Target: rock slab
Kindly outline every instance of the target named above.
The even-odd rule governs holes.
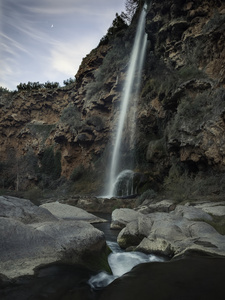
[[[37,207],[28,200],[8,197],[0,197],[0,207],[2,208],[0,220],[0,273],[9,278],[14,278],[23,275],[32,275],[35,268],[41,265],[57,262],[65,262],[71,264],[86,264],[86,257],[93,257],[98,259],[106,249],[106,245],[104,233],[93,227],[89,222],[78,220],[67,220],[59,219],[52,215],[47,209]]]
[[[66,204],[62,204],[58,202],[53,202],[51,203],[47,203],[40,206],[42,208],[46,209],[57,218],[67,220],[81,220],[86,221],[92,223],[97,223],[104,222],[107,220],[104,220],[95,216],[96,215],[91,214],[80,208]]]
[[[177,205],[173,211],[167,213],[165,212],[157,212],[144,214],[140,212],[149,211],[141,209],[133,214],[129,211],[120,210],[115,212],[115,216],[117,216],[116,223],[119,219],[120,224],[124,224],[123,228],[119,234],[117,240],[119,244],[122,248],[130,248],[147,253],[155,253],[175,258],[176,257],[180,257],[188,253],[200,253],[213,256],[225,256],[225,236],[220,234],[214,227],[210,225],[214,218],[204,210],[199,207],[184,205]],[[127,216],[128,212],[130,217],[130,222]],[[115,222],[115,217],[112,221]]]

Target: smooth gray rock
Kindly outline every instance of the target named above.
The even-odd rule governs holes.
[[[202,209],[205,212],[211,215],[220,217],[224,217],[225,215],[225,203],[223,202],[219,202],[215,203],[206,203],[197,205],[194,207]]]
[[[168,212],[174,210],[176,206],[172,200],[163,200],[159,202],[155,203],[152,203],[148,204],[147,200],[145,201],[144,201],[142,205],[139,206],[137,211],[138,211],[145,214],[147,213],[160,212]]]
[[[30,225],[26,225],[19,221],[8,218],[0,218],[0,272],[10,278],[22,275],[33,274],[33,269],[42,264],[46,264],[59,261],[64,262],[84,264],[83,255],[92,252],[100,253],[105,244],[105,238],[103,233],[88,223],[83,221],[67,221],[49,222]]]
[[[117,240],[121,248],[127,248],[131,246],[136,246],[141,242],[143,238],[148,236],[148,235],[151,230],[153,223],[153,221],[145,215],[139,214],[137,219],[127,224],[126,227],[121,230],[117,238]]]
[[[71,205],[59,203],[60,202],[53,202],[51,203],[47,203],[40,206],[42,208],[46,209],[57,218],[67,220],[83,220],[92,223],[106,222],[106,220],[99,218],[98,217],[94,215],[89,213],[82,209]]]
[[[212,219],[212,217],[207,213],[200,208],[195,207],[193,206],[177,205],[175,209],[171,214],[174,215],[183,217],[189,220],[196,220],[211,221]]]
[[[127,224],[132,221],[137,220],[138,216],[140,213],[131,209],[126,208],[122,208],[120,209],[116,209],[112,212],[112,216],[111,229],[121,229],[125,227],[126,225]]]
[[[46,209],[37,207],[28,200],[21,199],[10,197],[1,197],[1,208],[2,208],[0,220],[0,273],[9,278],[14,278],[23,275],[30,275],[34,273],[34,268],[44,264],[59,262],[64,262],[72,264],[82,264],[80,265],[90,264],[86,258],[93,261],[98,264],[106,248],[106,243],[104,233],[93,227],[88,221],[74,220],[67,220],[59,219],[54,216]]]
[[[52,215],[49,211],[43,208],[37,206],[33,204],[30,200],[24,199],[8,196],[0,196],[0,217],[5,217],[12,218],[16,220],[18,220],[26,224],[39,222],[52,221],[56,221],[57,219],[56,217]]]
[[[199,208],[195,208],[194,206],[186,206],[178,205],[176,209],[170,213],[158,212],[142,215],[140,212],[136,219],[126,225],[119,234],[117,241],[122,248],[127,248],[131,247],[136,250],[148,253],[155,253],[169,256],[176,257],[189,253],[197,252],[204,253],[208,255],[212,255],[225,256],[225,236],[220,234],[210,225],[206,222],[213,220],[211,216]],[[143,225],[146,224],[146,226],[140,226],[140,220],[142,220]],[[124,224],[127,221],[127,217],[125,216]],[[122,219],[122,214],[117,213]],[[121,224],[124,220],[120,220]]]
[[[28,274],[33,274],[33,269],[37,266],[41,264],[50,263],[56,261],[58,258],[56,254],[60,250],[60,245],[51,237],[19,221],[10,218],[6,218],[0,217],[0,272],[10,278]]]

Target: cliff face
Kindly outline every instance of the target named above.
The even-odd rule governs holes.
[[[147,150],[147,162],[154,162],[154,167],[161,169],[161,174],[165,174],[163,170],[174,172],[174,168],[193,173],[211,171],[224,172],[225,126],[225,109],[224,105],[225,95],[224,85],[225,81],[225,71],[224,67],[225,57],[225,37],[224,33],[225,25],[225,4],[221,1],[168,1],[163,5],[158,1],[152,1],[147,17],[146,28],[151,45],[149,51],[146,73],[146,79],[139,110],[139,119],[141,131],[145,133],[144,138],[148,136],[148,132],[153,133],[153,137],[149,142]],[[145,102],[143,111],[143,102]]]
[[[146,31],[149,40],[137,113],[137,123],[136,142],[131,149],[124,145],[124,154],[131,150],[134,154],[137,171],[145,173],[148,186],[160,186],[179,181],[184,175],[198,177],[215,175],[220,176],[219,181],[223,183],[225,164],[225,29],[225,5],[223,1],[184,1],[171,0],[167,1],[151,0],[149,4],[146,21]],[[46,149],[52,146],[55,154],[59,152],[61,156],[61,175],[67,178],[73,177],[76,182],[82,177],[87,179],[90,190],[100,191],[105,172],[111,147],[111,135],[115,125],[113,121],[118,114],[119,104],[138,17],[138,11],[129,28],[121,28],[109,42],[103,42],[84,59],[76,76],[76,83],[68,87],[55,90],[17,93],[1,104],[0,126],[1,142],[0,161],[5,164],[1,174],[6,174],[6,164],[9,160],[9,154],[14,148],[16,165],[21,158],[32,152],[37,159],[37,164],[41,170]],[[19,175],[37,184],[41,181],[25,169],[26,173]],[[223,189],[216,189],[219,194]]]

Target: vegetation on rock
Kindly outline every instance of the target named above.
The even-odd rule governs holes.
[[[224,103],[225,99],[224,44],[224,15],[225,7],[223,2],[198,1],[192,2],[170,0],[162,4],[159,0],[152,0],[147,10],[146,31],[148,38],[147,54],[143,72],[140,95],[137,107],[137,130],[132,150],[124,146],[124,162],[134,155],[135,171],[146,175],[140,193],[150,189],[158,193],[162,190],[184,199],[209,194],[219,196],[224,194],[224,181],[225,163],[224,159],[225,145],[224,133],[225,127],[225,114]],[[125,78],[138,17],[144,1],[126,0],[126,13],[117,15],[107,33],[96,48],[84,58],[75,80],[71,79],[63,81],[66,87],[62,89],[55,83],[34,83],[20,84],[16,93],[0,88],[0,104],[2,109],[0,115],[1,148],[0,157],[1,186],[14,189],[19,184],[21,189],[28,186],[25,181],[29,180],[32,186],[38,186],[42,190],[44,186],[51,186],[50,182],[65,177],[75,190],[84,190],[86,186],[95,185],[96,193],[100,193],[107,170],[109,154],[111,150],[111,135],[115,127],[113,120],[117,117]],[[26,156],[31,149],[36,162],[35,175],[29,171]],[[42,162],[48,151],[50,156],[46,161],[46,168]],[[20,172],[20,166],[26,166],[26,172]],[[56,153],[60,153],[61,157],[56,157]],[[128,121],[127,128],[131,125]]]

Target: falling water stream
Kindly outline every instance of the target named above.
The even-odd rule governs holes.
[[[109,178],[107,195],[108,197],[117,196],[127,196],[133,194],[133,171],[126,169],[119,173],[119,166],[121,162],[121,145],[123,138],[123,132],[125,123],[129,114],[129,149],[134,143],[135,127],[135,118],[137,101],[140,87],[142,70],[147,44],[147,36],[145,32],[145,21],[147,5],[144,6],[140,15],[133,47],[129,64],[127,76],[125,81],[124,90],[122,97],[118,123],[117,128],[115,142],[112,155]],[[126,252],[122,251],[116,242],[108,239],[107,242],[112,251],[108,258],[108,262],[112,271],[112,275],[105,272],[101,272],[91,277],[88,282],[91,287],[95,289],[100,289],[108,285],[117,278],[128,272],[135,266],[139,264],[154,261],[162,261],[162,259],[154,255],[149,255],[139,252]],[[132,111],[129,111],[132,107]]]
[[[129,64],[127,76],[125,81],[124,90],[122,97],[119,117],[116,134],[115,142],[113,150],[110,169],[109,180],[107,186],[107,196],[111,197],[115,195],[114,189],[119,167],[120,161],[121,144],[123,136],[123,131],[128,112],[132,101],[133,108],[133,112],[129,120],[130,136],[130,143],[133,143],[134,140],[135,126],[136,100],[138,95],[141,79],[142,69],[146,50],[147,42],[147,35],[145,32],[145,21],[147,5],[145,5],[141,13],[138,24],[134,43]]]

